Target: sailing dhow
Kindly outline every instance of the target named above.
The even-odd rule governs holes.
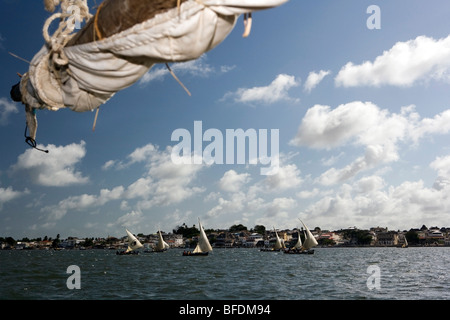
[[[300,238],[300,231],[298,234],[298,240],[295,246],[294,247],[284,251],[285,253],[292,254],[313,254],[314,252],[315,251],[310,249],[318,245],[318,243],[314,236],[310,231],[306,225],[300,220],[303,225],[304,229],[304,233],[305,239],[303,245]]]
[[[163,237],[160,230],[158,232],[158,236],[159,240],[157,245],[156,246],[155,251],[157,252],[161,252],[165,251],[170,247],[168,243],[164,241]]]
[[[117,251],[116,253],[119,255],[130,254],[136,254],[138,253],[137,249],[142,248],[143,246],[139,240],[127,229],[126,230],[126,231],[128,239],[128,246],[126,250],[121,252]]]
[[[200,234],[197,245],[194,250],[195,251],[187,251],[183,252],[183,256],[187,256],[208,255],[209,252],[213,250],[208,239],[206,234],[200,221],[200,219],[198,219],[199,223]]]
[[[274,232],[276,236],[276,240],[274,246],[271,248],[263,248],[259,251],[267,251],[276,252],[282,250],[280,249],[285,249],[285,245],[283,240],[281,240],[276,231],[275,226],[274,228]]]

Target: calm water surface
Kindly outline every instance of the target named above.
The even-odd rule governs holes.
[[[182,256],[182,250],[172,249],[163,253],[143,253],[139,255],[117,256],[114,250],[10,251],[0,251],[0,299],[103,299],[144,299],[161,300],[180,299],[205,300],[209,299],[222,300],[246,299],[251,300],[297,300],[312,299],[316,300],[335,299],[349,300],[370,299],[424,299],[439,300],[450,299],[450,285],[449,276],[450,248],[392,248],[317,248],[314,255],[291,255],[282,253],[261,252],[257,249],[216,249],[207,256],[187,257]],[[66,283],[71,274],[66,269],[73,264],[80,268],[80,289],[69,290]],[[369,272],[375,268],[376,273]]]

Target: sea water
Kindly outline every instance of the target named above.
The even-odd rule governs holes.
[[[137,255],[116,255],[116,251],[96,249],[88,250],[0,250],[0,300],[30,299],[35,300],[190,300],[356,300],[364,299],[412,300],[450,300],[450,284],[449,277],[450,247],[409,248],[315,248],[315,254],[286,254],[282,252],[263,252],[256,249],[216,249],[207,256],[183,256],[181,249],[173,249],[160,253],[141,253]],[[68,266],[77,266],[79,290],[67,284],[75,275]]]

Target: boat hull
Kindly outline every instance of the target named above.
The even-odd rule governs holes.
[[[137,255],[140,253],[137,251],[132,251],[128,252],[124,251],[118,251],[117,250],[116,255]]]
[[[286,250],[285,249],[284,253],[289,254],[314,254],[314,250],[288,250],[290,249]]]
[[[281,250],[281,249],[265,248],[261,248],[260,251],[265,252],[280,252]]]
[[[198,252],[196,253],[188,251],[189,252],[183,252],[183,256],[207,256],[209,252]]]

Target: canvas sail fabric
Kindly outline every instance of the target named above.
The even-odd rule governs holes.
[[[300,235],[300,232],[298,232],[298,239],[296,243],[293,248],[298,249],[300,249],[302,247],[302,243]]]
[[[126,252],[129,252],[140,248],[143,247],[143,246],[139,240],[128,230],[126,229],[127,234],[129,243]]]
[[[28,72],[23,75],[20,85],[22,101],[27,107],[26,112],[31,113],[35,109],[45,109],[56,110],[67,107],[76,112],[83,112],[95,109],[106,102],[117,92],[130,86],[137,81],[156,63],[180,62],[196,59],[222,42],[233,29],[240,14],[276,7],[289,0],[188,0],[181,3],[180,9],[176,7],[157,14],[152,18],[103,39],[80,44],[73,44],[58,48],[56,57],[53,43],[68,42],[76,35],[61,35],[62,39],[50,39],[32,59]],[[35,134],[37,124],[35,114],[28,114],[27,119],[28,125]],[[124,0],[108,0],[112,2]],[[147,1],[150,7],[152,1]]]
[[[165,242],[162,236],[161,231],[158,232],[159,241],[156,247],[157,250],[164,250],[169,248],[170,247],[168,243]]]
[[[274,229],[276,236],[276,242],[274,246],[274,249],[277,250],[281,249],[285,247],[284,244],[284,243],[279,237],[275,229]]]
[[[308,250],[318,245],[318,243],[314,236],[313,235],[304,223],[302,222],[303,225],[305,229],[305,240],[303,244],[303,248],[304,250]]]
[[[198,243],[196,247],[193,252],[196,253],[203,253],[208,252],[213,250],[211,246],[204,230],[199,220],[200,237],[199,238]]]

